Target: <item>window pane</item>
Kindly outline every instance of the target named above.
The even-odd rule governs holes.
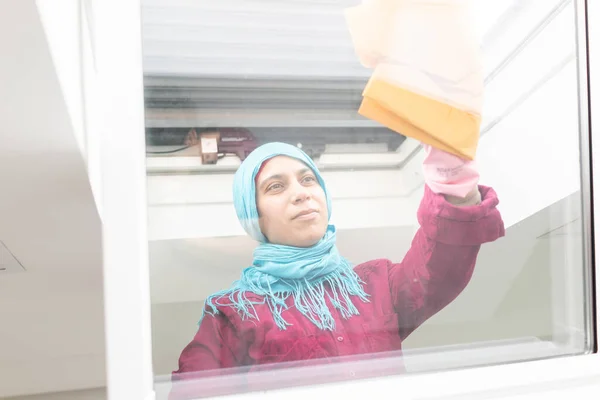
[[[581,168],[580,160],[586,160],[587,130],[580,122],[576,45],[576,9],[573,1],[475,1],[473,24],[483,60],[484,101],[477,154],[478,187],[464,201],[436,191],[421,167],[431,160],[415,136],[360,115],[365,88],[374,72],[360,63],[345,18],[344,10],[360,1],[258,0],[190,1],[144,0],[143,23],[149,225],[154,367],[159,398],[172,390],[178,396],[211,395],[376,376],[427,371],[580,354],[591,351],[590,272],[585,226],[589,223],[588,200],[581,195],[581,183],[589,185],[588,171]],[[411,119],[416,111],[409,105],[404,111]]]

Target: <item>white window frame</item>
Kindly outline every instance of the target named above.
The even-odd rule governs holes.
[[[152,363],[146,205],[143,88],[140,0],[92,0],[94,49],[95,54],[99,101],[95,104],[99,125],[102,186],[107,382],[109,399],[149,400],[154,398]],[[600,354],[586,355],[414,375],[390,376],[369,380],[337,383],[239,395],[238,398],[273,398],[284,395],[289,399],[324,398],[380,398],[394,392],[405,398],[473,399],[478,398],[525,399],[571,397],[580,399],[597,398],[600,391]],[[581,58],[579,64],[581,87],[589,87],[590,97],[584,92],[581,96],[582,129],[600,125],[600,24],[587,24],[589,59]],[[600,142],[591,141],[593,157],[591,168],[582,156],[584,175],[600,176]],[[600,191],[593,192],[585,180],[581,186],[588,205],[593,201],[595,215],[600,215]],[[600,1],[587,1],[587,21],[600,21]],[[593,243],[588,234],[588,246],[600,250],[600,238]],[[598,72],[587,82],[587,68]],[[586,43],[580,40],[579,51],[585,51]],[[588,143],[582,143],[582,152],[589,151]],[[583,24],[579,21],[580,37],[585,31]],[[600,293],[600,279],[596,283],[596,293]],[[593,99],[588,113],[587,98]],[[586,2],[577,0],[580,10]],[[589,208],[586,222],[590,222]],[[600,330],[596,317],[596,331]]]

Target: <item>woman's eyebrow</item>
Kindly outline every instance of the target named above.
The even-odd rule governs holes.
[[[259,188],[263,188],[269,181],[274,180],[283,180],[285,175],[281,174],[274,174],[265,179],[259,184]],[[307,172],[311,172],[312,174],[312,170],[310,168],[306,167],[301,169],[296,172],[296,175],[299,176],[306,174]]]
[[[308,172],[312,172],[312,170],[310,168],[306,167],[307,168],[303,168],[297,171],[297,174],[298,176],[306,174]]]
[[[283,179],[283,175],[279,174],[274,174],[265,179],[260,183],[259,188],[263,188],[268,182],[272,180]]]

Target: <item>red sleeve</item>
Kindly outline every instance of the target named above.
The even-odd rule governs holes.
[[[190,372],[202,371],[240,366],[243,363],[237,358],[241,355],[235,353],[233,348],[229,345],[239,341],[236,334],[235,329],[226,316],[222,312],[215,315],[205,315],[194,338],[183,350],[179,359],[179,369],[173,373],[178,374]]]
[[[243,341],[237,336],[237,332],[234,326],[223,312],[213,315],[205,315],[194,338],[183,350],[179,359],[179,369],[173,372],[172,379],[172,388],[169,396],[169,400],[196,399],[200,393],[211,393],[215,395],[228,394],[227,388],[223,388],[223,383],[218,380],[207,380],[207,378],[214,378],[232,373],[231,368],[243,366],[245,360],[242,348]]]
[[[389,280],[393,303],[398,316],[401,336],[403,340],[420,325],[455,299],[467,285],[472,275],[481,244],[493,241],[505,234],[504,225],[497,207],[498,199],[494,190],[488,187],[479,186],[482,201],[479,205],[463,207],[454,206],[445,200],[443,196],[434,193],[427,187],[418,211],[418,217],[420,228],[414,238],[410,249],[401,263],[391,264],[389,270]]]

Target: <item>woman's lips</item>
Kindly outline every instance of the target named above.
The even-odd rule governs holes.
[[[313,209],[309,209],[301,212],[296,215],[293,219],[296,220],[308,220],[316,218],[318,215],[318,211]]]

